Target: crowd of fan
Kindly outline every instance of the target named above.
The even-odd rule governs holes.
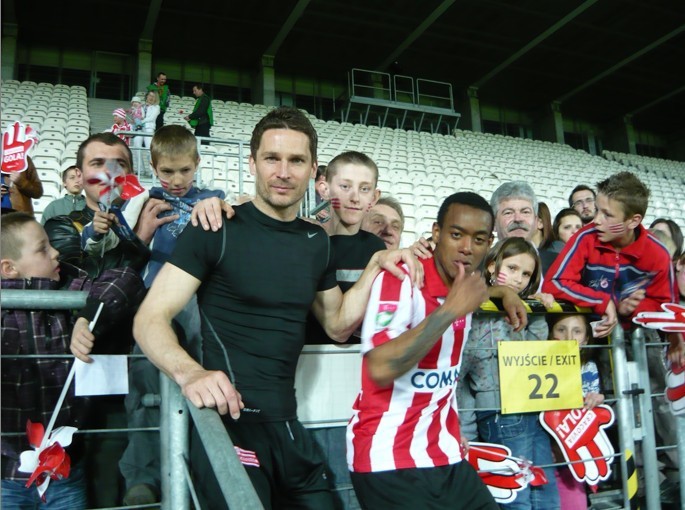
[[[362,392],[350,413],[355,415],[346,433],[344,428],[316,429],[312,439],[329,453],[327,461],[304,459],[283,461],[313,463],[326,475],[307,491],[302,480],[278,481],[282,467],[263,458],[258,446],[247,447],[261,458],[261,467],[247,469],[266,507],[301,500],[323,508],[334,504],[328,483],[343,486],[351,480],[364,508],[375,508],[376,497],[402,497],[405,505],[432,497],[408,478],[384,479],[385,472],[409,472],[396,451],[394,464],[376,460],[366,449],[382,431],[364,428],[377,417],[373,405],[392,384],[401,393],[400,377],[431,353],[446,327],[411,356],[404,369],[387,347],[417,341],[440,312],[426,309],[424,322],[401,321],[402,300],[413,292],[409,283],[394,284],[397,262],[426,275],[423,297],[440,296],[456,310],[447,324],[466,316],[471,326],[459,364],[458,407],[477,411],[459,413],[463,438],[509,445],[514,455],[544,466],[559,461],[535,414],[500,414],[496,346],[501,340],[574,339],[582,346],[605,339],[615,327],[630,328],[630,319],[642,311],[659,311],[661,304],[685,299],[685,261],[681,228],[668,218],[657,218],[647,230],[641,223],[648,206],[649,191],[636,175],[624,171],[599,183],[580,183],[570,191],[568,208],[552,212],[525,181],[505,182],[489,198],[457,191],[443,203],[431,235],[410,247],[400,247],[404,218],[400,203],[377,188],[378,167],[366,154],[350,151],[337,156],[315,174],[316,140],[295,110],[280,108],[259,123],[252,138],[250,166],[257,179],[254,201],[231,207],[221,191],[198,189],[193,183],[200,159],[195,138],[184,126],[158,126],[149,144],[152,169],[161,184],[127,201],[118,199],[103,207],[101,173],[110,164],[132,173],[133,159],[127,142],[111,133],[94,134],[81,144],[75,164],[62,173],[66,195],[48,206],[39,225],[30,213],[3,210],[0,264],[3,289],[88,289],[88,306],[76,314],[49,310],[2,310],[2,433],[23,432],[27,420],[47,424],[70,364],[66,359],[6,359],[7,354],[71,354],[88,363],[92,353],[146,353],[130,359],[126,412],[130,429],[159,425],[159,409],[142,404],[144,394],[159,394],[159,368],[176,379],[191,402],[245,419],[255,407],[249,384],[238,387],[235,380],[252,381],[258,349],[230,346],[245,355],[223,371],[229,377],[212,391],[198,390],[193,372],[207,367],[207,345],[201,365],[155,343],[158,322],[174,320],[174,337],[199,361],[207,336],[204,302],[213,291],[203,284],[228,260],[255,277],[254,287],[269,287],[240,246],[251,245],[258,235],[225,246],[228,256],[200,252],[210,234],[254,227],[262,236],[298,232],[331,237],[319,246],[321,274],[336,275],[331,282],[322,277],[271,289],[286,307],[293,289],[293,308],[312,309],[298,333],[306,343],[361,342],[365,360]],[[159,437],[154,434],[133,431],[119,465],[126,484],[125,504],[155,503],[160,497]],[[586,508],[586,490],[562,468],[548,470],[548,484],[521,492],[510,508]],[[23,488],[29,475],[18,471],[20,453],[30,448],[24,437],[2,437],[2,503],[8,507],[35,499],[34,490]],[[72,475],[50,483],[46,498],[70,500],[69,508],[87,507],[82,445],[77,440],[71,449]],[[602,404],[612,378],[609,366],[584,351],[582,372],[585,407]],[[590,308],[598,324],[591,329],[585,315],[527,316],[515,301],[534,299],[551,308],[555,299]],[[57,422],[84,428],[88,423],[88,403],[70,394]],[[314,177],[320,212],[305,223],[290,217]],[[226,425],[238,447],[258,433],[262,442],[275,431],[257,432],[258,420],[241,430],[229,418]],[[502,297],[508,317],[471,315],[487,297]],[[210,281],[224,283],[235,302],[258,306],[261,301],[241,297],[252,290],[231,288],[232,272],[223,271]],[[288,278],[290,256],[277,251],[260,255]],[[685,362],[683,338],[672,334],[667,354],[673,363]],[[671,450],[664,454],[666,476],[676,475],[679,463]],[[673,429],[665,412],[659,433],[668,445]],[[105,311],[92,332],[88,326],[100,301]],[[189,260],[201,256],[212,258],[212,267],[200,268]],[[313,301],[299,301],[300,287],[309,285]],[[283,410],[290,436],[304,442]],[[640,276],[643,284],[626,294],[620,292]],[[462,493],[476,481],[450,482]],[[160,101],[153,89],[147,99],[149,111]],[[202,496],[215,509],[221,493]],[[306,136],[302,151],[294,147],[294,135]],[[192,297],[189,302],[171,301],[173,294]],[[338,313],[352,317],[336,329]],[[162,114],[149,121],[139,118],[147,131]],[[480,508],[495,508],[485,495]],[[460,465],[461,453],[444,464]],[[293,388],[284,388],[284,408]],[[240,342],[224,338],[217,327],[223,345]],[[396,306],[387,295],[397,288]],[[188,367],[180,377],[172,366]],[[253,320],[254,329],[271,326]],[[422,467],[421,460],[413,459],[413,470]],[[284,456],[295,454],[279,443]],[[464,481],[466,473],[448,475]],[[336,281],[342,292],[332,296]],[[273,330],[287,318],[277,317]],[[293,386],[286,373],[283,384]],[[267,472],[261,479],[253,470]]]

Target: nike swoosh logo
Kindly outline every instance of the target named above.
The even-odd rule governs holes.
[[[307,234],[309,239],[310,239],[317,235],[318,233],[319,232],[315,232],[313,233],[310,232]]]

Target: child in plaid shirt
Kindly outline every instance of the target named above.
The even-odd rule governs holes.
[[[21,433],[20,436],[3,436],[1,442],[2,464],[2,508],[23,508],[40,503],[35,487],[23,487],[31,473],[18,472],[20,452],[31,449],[24,433],[29,420],[47,425],[66,381],[71,359],[49,357],[71,353],[88,362],[96,338],[100,339],[113,324],[131,319],[144,295],[144,287],[138,275],[129,268],[107,270],[96,281],[85,277],[85,273],[67,264],[59,265],[57,251],[51,247],[44,229],[32,216],[24,213],[12,213],[3,216],[0,234],[0,283],[3,289],[55,290],[60,289],[89,291],[85,308],[75,315],[69,310],[2,309],[1,318],[2,340],[2,374],[1,417],[3,434]],[[45,494],[47,501],[58,501],[65,508],[86,508],[86,484],[81,464],[82,446],[78,440],[69,447],[72,469],[69,478],[52,481]],[[82,427],[86,416],[87,399],[75,398],[71,388],[58,416],[56,425]],[[95,329],[91,332],[88,326],[101,302],[105,304]],[[45,356],[40,358],[6,358],[10,355],[37,355]]]

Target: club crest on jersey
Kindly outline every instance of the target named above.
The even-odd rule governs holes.
[[[376,320],[376,325],[381,327],[385,327],[389,325],[391,321],[394,314],[398,308],[397,303],[387,303],[380,303],[378,309]]]
[[[601,289],[605,290],[609,288],[609,280],[605,277],[599,277],[601,278],[594,279],[589,282],[589,287],[595,289]]]

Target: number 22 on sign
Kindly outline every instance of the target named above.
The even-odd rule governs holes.
[[[502,414],[579,408],[583,406],[579,348],[576,341],[553,341],[507,341],[499,342],[498,356],[500,380]]]

